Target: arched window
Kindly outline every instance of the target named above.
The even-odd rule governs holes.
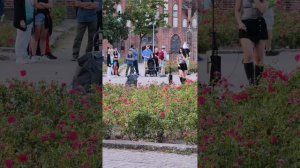
[[[176,33],[171,39],[171,53],[179,53],[179,49],[181,48],[181,42],[180,38]]]
[[[122,8],[121,4],[118,4],[117,7],[117,12],[121,14],[122,12]]]
[[[169,4],[168,6],[168,0],[164,0],[165,4],[164,5],[164,14],[168,14],[168,8]],[[164,20],[167,25],[168,23],[168,17],[165,17]]]
[[[182,26],[182,27],[186,28],[187,26],[187,19],[183,19]]]
[[[178,6],[176,3],[173,7],[173,27],[178,27]]]

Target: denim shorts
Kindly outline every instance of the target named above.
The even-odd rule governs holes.
[[[166,61],[162,60],[161,61],[159,67],[164,68],[166,65]]]
[[[45,21],[45,15],[41,13],[37,13],[39,14],[35,15],[35,25],[38,26],[43,25]]]

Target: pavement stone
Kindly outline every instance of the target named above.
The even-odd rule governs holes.
[[[103,168],[196,168],[197,166],[197,154],[187,155],[182,155],[169,153],[146,151],[133,151],[129,150],[111,149],[104,148],[103,151]]]
[[[127,149],[143,150],[154,151],[162,151],[176,153],[182,154],[183,153],[197,153],[197,147],[196,145],[176,144],[162,143],[158,143],[139,141],[119,140],[103,140],[103,146],[107,148]]]

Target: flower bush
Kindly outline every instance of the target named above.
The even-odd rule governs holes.
[[[102,115],[101,110],[101,94],[98,88],[95,94],[88,96],[83,96],[78,92],[74,90],[68,92],[65,84],[59,85],[55,83],[48,85],[41,83],[37,85],[24,81],[11,80],[7,85],[0,84],[0,138],[0,167],[12,168],[13,167],[72,167],[88,167],[92,168],[101,167],[102,163],[101,157],[102,153],[101,119]],[[27,76],[22,70],[21,76]]]
[[[222,80],[213,92],[208,86],[202,86],[199,92],[198,104],[199,124],[199,167],[299,167],[300,139],[300,84],[300,69],[288,74],[286,74],[273,68],[268,68],[262,75],[261,85],[257,87],[249,87],[238,93],[233,93],[228,91],[226,80]]]
[[[0,47],[13,47],[15,44],[16,30],[13,26],[12,24],[5,24],[4,26],[4,24],[0,26],[0,32],[4,32],[6,33],[1,33],[0,36]]]
[[[155,85],[141,86],[137,88],[133,88],[109,84],[105,85],[104,93],[103,106],[104,113],[103,116],[103,121],[106,127],[106,138],[116,138],[112,136],[119,135],[117,138],[137,140],[143,140],[159,142],[168,142],[177,143],[181,140],[183,140],[187,143],[195,143],[196,141],[197,125],[196,127],[197,120],[196,107],[197,109],[196,100],[197,88],[194,82],[189,81],[188,85],[181,86],[159,85]]]

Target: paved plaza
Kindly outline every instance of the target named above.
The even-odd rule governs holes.
[[[143,151],[123,150],[117,149],[110,149],[104,148],[103,151],[103,168],[196,168],[197,166],[197,154],[187,155],[182,155],[170,153],[157,152]]]

